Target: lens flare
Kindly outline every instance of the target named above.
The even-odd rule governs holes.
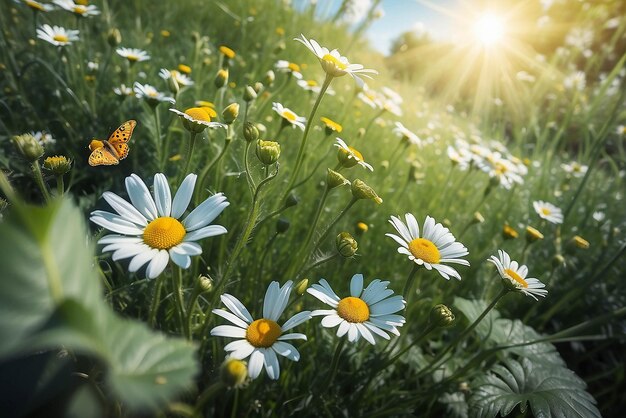
[[[473,28],[474,34],[477,40],[486,46],[491,46],[496,44],[503,38],[505,30],[503,20],[499,17],[491,13],[484,13],[474,25]]]

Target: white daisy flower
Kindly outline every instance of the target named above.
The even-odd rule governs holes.
[[[503,157],[499,152],[490,152],[482,158],[476,160],[477,166],[491,178],[497,179],[500,185],[502,185],[505,189],[510,190],[514,184],[523,184],[524,181],[520,171],[519,172],[520,165],[514,163],[508,159]],[[522,163],[521,166],[525,168]]]
[[[415,217],[408,212],[405,216],[406,224],[402,222],[400,218],[391,216],[390,222],[401,236],[389,233],[385,234],[402,246],[397,249],[399,253],[407,255],[409,259],[429,270],[434,269],[438,271],[441,276],[448,280],[452,277],[461,280],[459,273],[453,268],[442,263],[454,263],[469,266],[469,261],[459,258],[468,254],[467,248],[455,239],[452,233],[440,223],[436,223],[432,217],[427,216],[424,223],[422,236],[420,238],[420,229]]]
[[[169,110],[182,118],[185,128],[192,131],[199,132],[203,131],[206,127],[214,129],[217,128],[222,128],[226,129],[227,125],[217,122],[212,122],[211,117],[206,108],[198,107],[192,107],[194,108],[189,108],[182,112],[176,109],[170,108]]]
[[[235,325],[221,325],[214,328],[210,332],[212,336],[238,338],[225,346],[225,351],[229,352],[229,357],[241,360],[250,357],[248,364],[248,373],[251,379],[257,378],[264,367],[270,379],[277,380],[280,374],[280,368],[276,353],[294,361],[299,361],[300,355],[296,348],[286,341],[296,339],[307,340],[306,334],[285,332],[303,323],[311,318],[311,311],[301,311],[290,318],[281,327],[277,322],[288,304],[289,297],[293,287],[293,282],[289,281],[281,288],[278,282],[274,281],[269,286],[266,292],[263,307],[263,315],[261,319],[254,320],[243,304],[234,296],[227,294],[220,295],[221,300],[231,312],[221,309],[212,309],[213,313],[220,316]]]
[[[77,15],[85,17],[99,15],[100,13],[96,6],[92,5],[84,5],[75,3],[73,0],[53,0],[53,3],[58,6],[65,10],[69,11]]]
[[[373,167],[369,164],[365,162],[363,156],[359,151],[352,147],[347,145],[341,138],[337,137],[334,145],[339,148],[338,158],[342,165],[347,168],[350,168],[358,164],[367,169],[373,172]]]
[[[188,76],[182,73],[177,70],[173,70],[161,69],[159,73],[159,76],[166,81],[172,78],[176,81],[179,86],[190,86],[194,84],[193,80]]]
[[[294,112],[290,109],[285,107],[280,103],[274,101],[271,108],[282,117],[284,121],[292,125],[293,128],[298,127],[302,130],[306,129],[305,128],[306,118],[299,116]]]
[[[52,26],[45,24],[37,29],[37,37],[56,46],[64,46],[69,45],[73,42],[79,40],[79,30],[70,30],[57,26]]]
[[[52,137],[52,135],[46,132],[40,131],[35,132],[31,131],[30,134],[44,147],[53,145],[56,143],[56,139]]]
[[[135,81],[133,88],[135,95],[138,99],[144,99],[151,104],[157,104],[160,102],[168,102],[175,105],[175,99],[171,97],[167,96],[163,93],[159,92],[156,88],[148,84],[143,85]]]
[[[583,177],[586,173],[588,169],[588,166],[584,165],[581,164],[575,161],[570,162],[572,163],[566,164],[561,164],[561,168],[568,174],[574,177],[578,178]]]
[[[561,224],[563,221],[563,215],[561,209],[550,203],[542,201],[534,201],[533,206],[537,214],[542,218],[552,223],[557,224]]]
[[[118,87],[113,88],[113,91],[116,95],[124,97],[128,96],[132,97],[136,96],[132,88],[125,85],[126,84],[122,84]]]
[[[350,289],[350,296],[340,299],[325,279],[321,279],[318,284],[313,284],[306,292],[334,308],[327,310],[316,310],[312,312],[312,316],[324,316],[321,322],[322,326],[328,328],[338,327],[337,336],[342,338],[346,333],[350,342],[358,341],[361,336],[371,344],[375,345],[374,335],[390,340],[388,332],[400,336],[398,329],[406,322],[404,317],[395,313],[405,308],[406,303],[400,295],[392,296],[394,292],[387,288],[390,282],[377,279],[373,280],[363,291],[363,274],[356,274],[351,278]]]
[[[302,33],[300,38],[293,38],[307,47],[318,59],[323,69],[329,76],[338,77],[348,74],[354,78],[359,79],[358,74],[371,78],[367,73],[378,74],[374,69],[366,69],[360,64],[351,64],[346,57],[340,55],[336,48],[330,51],[327,48],[320,46],[318,42],[313,39],[307,39]]]
[[[288,74],[292,75],[300,81],[303,77],[300,71],[300,66],[294,63],[284,60],[279,60],[275,63],[274,67],[277,71]]]
[[[116,261],[132,257],[128,268],[129,272],[135,272],[149,262],[146,272],[148,278],[153,279],[162,273],[170,259],[179,266],[186,269],[191,265],[190,256],[200,255],[202,251],[201,246],[196,242],[204,238],[224,234],[228,231],[221,225],[209,225],[229,204],[222,192],[210,197],[200,204],[181,221],[179,220],[185,212],[191,200],[197,176],[191,173],[184,179],[173,200],[166,176],[158,172],[154,177],[154,200],[142,179],[134,174],[125,179],[126,187],[131,203],[111,192],[104,192],[103,197],[117,213],[97,210],[91,213],[90,220],[96,224],[115,233],[114,235],[107,235],[99,240],[97,244],[104,244],[103,252],[113,251],[112,259]]]
[[[42,3],[38,1],[32,0],[13,0],[16,2],[14,3],[23,4],[35,11],[48,12],[54,10],[53,6],[49,4]]]
[[[510,256],[504,250],[498,250],[498,257],[492,255],[488,261],[495,265],[501,277],[509,288],[513,290],[524,294],[538,300],[536,296],[545,297],[548,292],[544,289],[546,285],[535,278],[527,278],[528,270],[527,265],[520,265],[515,261],[511,260]]]
[[[422,146],[422,142],[420,138],[414,133],[408,129],[400,122],[395,122],[396,127],[393,130],[394,133],[403,140],[410,144],[420,147]]]
[[[312,92],[318,94],[321,92],[321,86],[314,80],[307,80],[301,79],[303,80],[297,80],[297,85],[303,89],[303,90]],[[328,87],[325,94],[333,96],[337,93],[330,87]]]
[[[116,53],[122,57],[127,59],[131,63],[141,62],[149,60],[151,58],[149,54],[145,51],[137,48],[131,48],[121,47],[116,49]]]

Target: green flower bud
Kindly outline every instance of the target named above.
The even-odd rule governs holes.
[[[12,137],[14,143],[18,150],[28,161],[33,162],[39,159],[44,153],[44,148],[32,135],[28,134],[21,135]]]
[[[214,84],[218,89],[223,87],[228,83],[229,73],[228,69],[219,69],[217,73],[214,82]]]
[[[285,207],[290,207],[295,206],[299,203],[299,199],[295,194],[291,193],[290,193],[287,198],[285,202]]]
[[[540,240],[544,238],[544,236],[541,232],[534,228],[530,226],[526,226],[526,239],[528,243],[532,243],[538,240]]]
[[[253,84],[253,89],[257,95],[263,88],[263,83],[259,82],[255,82],[254,86]]]
[[[587,249],[590,247],[590,243],[579,235],[577,235],[573,237],[571,241],[574,246],[581,249]]]
[[[351,189],[353,197],[357,199],[368,199],[372,200],[378,204],[381,204],[383,201],[377,194],[373,189],[360,179],[355,179],[352,183]]]
[[[120,31],[116,28],[113,28],[108,31],[107,38],[107,40],[108,44],[112,47],[114,47],[120,44],[122,40],[122,36]]]
[[[347,258],[352,257],[357,252],[358,246],[357,241],[353,238],[351,234],[347,232],[342,232],[337,235],[335,243],[336,243],[336,248],[340,255]]]
[[[279,218],[276,223],[276,232],[280,234],[285,232],[289,229],[290,225],[290,223],[288,219],[284,218]]]
[[[560,254],[556,254],[553,258],[552,261],[552,266],[553,268],[557,268],[565,266],[566,262],[565,258]]]
[[[222,114],[223,122],[229,125],[233,123],[235,121],[239,114],[239,110],[240,106],[238,103],[232,103],[226,107],[223,111]]]
[[[479,223],[484,223],[485,220],[481,213],[477,211],[478,212],[474,212],[473,216],[472,223],[478,224]]]
[[[253,87],[248,85],[245,89],[244,92],[243,97],[244,101],[249,103],[257,98],[257,93]]]
[[[220,376],[222,383],[228,387],[232,387],[236,388],[240,387],[245,383],[248,373],[247,366],[245,362],[231,357],[226,359],[222,364],[220,368]]]
[[[265,75],[265,77],[263,81],[263,84],[269,87],[270,86],[272,85],[275,79],[275,73],[271,70],[269,70]]]
[[[70,170],[71,166],[71,160],[64,156],[51,156],[53,157],[48,157],[44,160],[43,164],[43,168],[50,171],[56,175],[62,175],[66,173]]]
[[[430,312],[429,317],[429,323],[437,327],[446,327],[451,325],[454,321],[455,317],[451,310],[447,306],[442,304],[438,304],[433,307]]]
[[[251,122],[247,121],[244,123],[243,130],[243,135],[245,139],[247,142],[251,142],[256,141],[259,137],[259,131],[256,126]]]
[[[256,154],[259,159],[263,164],[268,165],[274,164],[278,159],[280,155],[280,144],[277,142],[271,141],[257,140]]]
[[[305,278],[296,284],[295,289],[297,294],[300,296],[304,295],[304,292],[305,294],[307,287],[308,289],[309,280]]]
[[[327,186],[329,190],[343,185],[350,184],[350,181],[346,179],[343,175],[329,168],[327,172]]]
[[[502,232],[504,239],[514,239],[518,237],[519,235],[517,231],[513,228],[507,224],[505,224]]]
[[[278,54],[285,50],[286,49],[286,45],[284,41],[280,41],[276,46],[274,49],[274,53],[277,54]]]
[[[209,277],[202,275],[201,274],[198,278],[198,286],[201,292],[206,293],[204,292],[209,292],[212,290],[213,286],[213,281]]]

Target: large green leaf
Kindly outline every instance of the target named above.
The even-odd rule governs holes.
[[[40,350],[61,347],[93,357],[106,367],[106,380],[110,389],[130,409],[154,408],[190,385],[198,367],[194,355],[194,346],[182,339],[169,338],[150,330],[144,324],[121,318],[104,303],[98,276],[92,265],[93,257],[92,249],[87,243],[87,232],[81,214],[69,201],[56,202],[44,209],[27,207],[17,208],[14,214],[0,225],[0,261],[7,275],[0,282],[0,336],[0,360],[23,356]]]
[[[495,365],[491,372],[477,378],[472,384],[473,390],[472,395],[469,400],[471,417],[492,418],[498,415],[507,416],[518,404],[521,413],[525,413],[529,404],[534,418],[547,418],[551,417],[560,418],[590,418],[601,417],[599,410],[595,407],[595,401],[591,395],[585,391],[585,383],[571,371],[558,365],[551,367],[545,365],[537,366],[527,359],[523,358],[521,362],[511,359],[505,360],[503,364]]]

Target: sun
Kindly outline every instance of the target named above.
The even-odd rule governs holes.
[[[481,15],[473,26],[474,35],[479,42],[486,46],[492,46],[498,43],[503,39],[505,32],[504,20],[492,13],[485,13]]]

